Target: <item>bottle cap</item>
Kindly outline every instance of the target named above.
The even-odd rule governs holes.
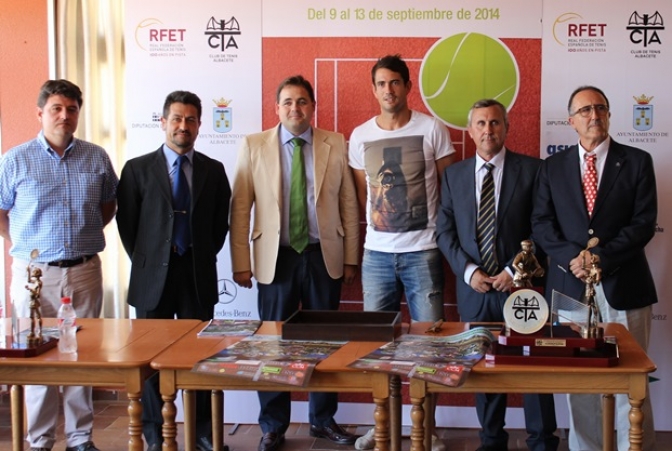
[[[62,297],[62,301],[61,299],[62,304],[71,304],[71,298],[66,296],[67,297]]]

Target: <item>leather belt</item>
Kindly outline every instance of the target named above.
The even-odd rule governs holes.
[[[49,262],[47,266],[53,266],[63,268],[67,268],[76,266],[86,262],[93,258],[98,254],[93,254],[70,260],[64,260]]]

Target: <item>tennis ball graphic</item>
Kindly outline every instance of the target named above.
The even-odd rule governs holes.
[[[420,70],[420,89],[423,100],[428,109],[438,118],[450,126],[459,129],[466,129],[468,112],[474,102],[486,98],[494,98],[503,104],[508,110],[514,104],[519,88],[519,72],[515,59],[508,48],[500,40],[478,33],[461,33],[443,39],[434,44],[425,55]]]

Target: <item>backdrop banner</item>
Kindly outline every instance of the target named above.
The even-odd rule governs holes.
[[[448,127],[460,160],[474,155],[475,149],[466,131],[467,110],[477,99],[497,97],[509,109],[510,127],[506,145],[519,152],[543,158],[576,143],[577,138],[567,121],[566,103],[575,86],[594,83],[606,91],[611,103],[611,134],[616,140],[643,148],[653,155],[658,176],[659,205],[665,205],[671,184],[663,176],[672,159],[665,150],[670,145],[667,127],[672,103],[663,78],[671,63],[664,18],[672,18],[672,3],[644,0],[633,7],[623,0],[568,1],[498,0],[425,0],[421,2],[357,0],[294,1],[290,6],[273,0],[252,0],[235,4],[206,0],[192,3],[188,13],[167,10],[160,0],[125,3],[125,24],[129,158],[155,150],[166,138],[159,125],[164,98],[173,90],[193,90],[203,101],[203,117],[196,149],[222,161],[231,179],[242,137],[276,125],[275,100],[277,84],[288,75],[302,74],[314,84],[317,103],[314,125],[350,136],[352,129],[380,112],[372,91],[370,68],[380,56],[399,53],[408,63],[413,84],[409,99],[410,108],[435,116]],[[663,406],[672,399],[664,377],[672,371],[672,358],[663,348],[672,338],[665,325],[670,307],[663,301],[655,307],[651,354],[659,368],[652,389],[657,430],[672,430],[672,418],[663,414]],[[215,316],[228,319],[257,319],[256,289],[240,289],[232,281],[228,242],[218,258],[220,297]],[[661,300],[670,294],[670,282],[663,278],[670,266],[669,243],[663,228],[671,212],[660,209],[658,232],[647,250]],[[256,422],[257,403],[255,394],[226,393],[226,422]],[[475,412],[472,406],[440,406],[436,416],[438,426],[478,427]],[[342,403],[338,415],[345,421],[373,424],[372,410],[357,404]],[[508,409],[506,426],[524,428],[522,409]],[[344,287],[344,301],[361,305],[361,287]],[[556,396],[559,427],[568,425],[564,396]],[[292,421],[307,421],[303,402],[293,410]],[[455,293],[446,293],[447,304],[455,304]],[[404,424],[411,423],[406,410]]]

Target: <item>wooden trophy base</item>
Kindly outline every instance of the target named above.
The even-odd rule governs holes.
[[[33,357],[41,354],[57,346],[58,342],[57,338],[45,336],[41,344],[34,346],[28,346],[27,342],[23,341],[15,342],[12,336],[5,336],[5,345],[0,348],[0,357],[11,357],[16,358]]]
[[[546,325],[540,330],[532,334],[520,334],[503,327],[496,344],[494,343],[486,359],[494,363],[591,367],[609,367],[618,365],[618,349],[616,343],[609,342],[602,338],[583,338],[580,333],[568,326],[554,326]]]

